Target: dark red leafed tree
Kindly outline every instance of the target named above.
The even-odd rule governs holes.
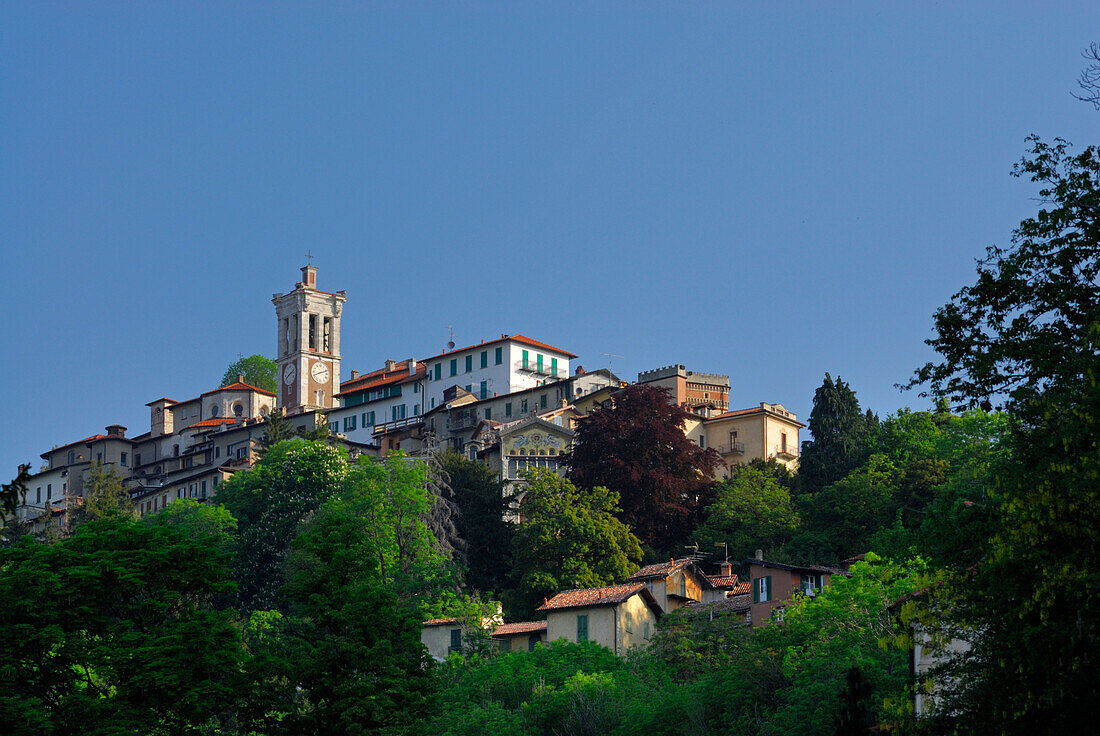
[[[662,552],[679,551],[699,519],[701,510],[710,495],[713,471],[721,459],[713,449],[702,450],[684,435],[685,422],[690,416],[685,410],[671,403],[667,390],[644,385],[633,385],[615,395],[612,406],[594,410],[578,422],[575,448],[567,460],[570,480],[583,491],[603,486],[619,493],[622,516],[642,542]]]

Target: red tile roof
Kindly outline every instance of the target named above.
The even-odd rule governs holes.
[[[493,636],[504,636],[543,631],[547,629],[547,621],[532,621],[530,622],[520,622],[504,624],[497,626],[493,633]]]
[[[224,424],[234,424],[239,420],[234,417],[220,417],[222,418],[217,418],[200,421],[188,426],[185,429],[220,426]]]
[[[717,588],[735,588],[738,584],[738,575],[733,575],[731,576],[707,576],[712,585]]]
[[[340,392],[334,396],[343,396],[361,392],[366,390],[418,380],[426,376],[427,370],[423,363],[418,363],[414,373],[409,373],[407,363],[403,363],[400,368],[387,372],[383,369],[369,373],[356,379],[342,383]]]
[[[71,442],[52,449],[47,452],[42,454],[43,459],[50,454],[59,450],[67,448],[71,446],[83,444],[101,439],[107,438],[107,435],[100,434],[96,434],[76,441]]]
[[[155,403],[161,402],[162,401],[166,401],[174,404],[179,403],[178,401],[171,399],[167,397],[162,397],[147,403],[146,406],[150,406]]]
[[[716,415],[709,417],[701,417],[706,421],[713,421],[718,419],[731,418],[761,414],[767,414],[776,418],[785,420],[800,427],[807,426],[792,417],[784,417],[780,414],[768,411],[762,407],[754,407],[752,408],[735,410]]]
[[[547,600],[544,604],[537,609],[538,611],[582,607],[614,605],[624,602],[640,591],[645,590],[649,592],[644,583],[632,583],[621,585],[564,591]]]
[[[627,579],[631,581],[666,577],[679,570],[691,562],[689,558],[683,558],[679,560],[671,560],[668,562],[660,563],[643,567]]]
[[[425,361],[431,360],[448,355],[452,355],[463,352],[493,345],[501,342],[512,341],[518,342],[529,346],[564,355],[570,358],[577,358],[578,356],[562,349],[534,340],[521,334],[516,334],[512,335],[506,335],[494,340],[452,350],[425,358]]]
[[[422,622],[422,626],[434,626],[460,623],[460,619],[455,617],[448,618],[430,619]]]
[[[201,396],[204,396],[224,391],[235,390],[253,391],[270,396],[275,396],[274,393],[261,388],[238,381],[231,384],[209,391],[202,393]]]

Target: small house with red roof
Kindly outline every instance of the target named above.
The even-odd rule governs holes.
[[[503,653],[511,652],[534,651],[535,647],[541,643],[545,644],[547,640],[547,621],[533,621],[508,623],[497,626],[492,633],[492,638],[498,650]]]
[[[709,578],[696,566],[694,557],[687,557],[677,560],[672,558],[667,562],[649,565],[641,568],[627,579],[629,583],[639,582],[644,583],[663,612],[668,612],[696,602],[701,602],[712,587]]]
[[[753,626],[764,626],[774,620],[782,620],[782,611],[795,595],[815,596],[830,584],[833,575],[848,575],[844,569],[816,565],[802,566],[768,561],[763,559],[762,554],[758,549],[756,557],[744,561],[743,566],[749,579],[751,596],[750,617]]]
[[[635,582],[621,585],[563,591],[546,600],[537,610],[546,614],[548,642],[563,640],[574,642],[594,641],[620,654],[633,647],[647,646],[656,629],[656,624],[662,614],[662,609],[644,582]]]

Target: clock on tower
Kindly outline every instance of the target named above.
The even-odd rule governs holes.
[[[277,353],[276,361],[281,377],[277,401],[279,406],[285,408],[288,415],[316,409],[326,410],[337,406],[334,397],[339,390],[340,364],[340,319],[346,296],[344,291],[333,293],[319,291],[316,287],[317,268],[307,264],[302,270],[302,280],[287,294],[273,294],[278,326]]]

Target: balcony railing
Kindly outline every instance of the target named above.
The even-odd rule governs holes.
[[[414,416],[374,425],[373,431],[373,435],[379,435],[423,424],[423,416]]]
[[[776,453],[777,457],[785,459],[796,459],[798,456],[796,448],[792,447],[788,447],[786,448],[780,448]]]
[[[740,442],[734,442],[726,445],[721,445],[716,448],[720,455],[743,455],[745,451],[744,443]]]

